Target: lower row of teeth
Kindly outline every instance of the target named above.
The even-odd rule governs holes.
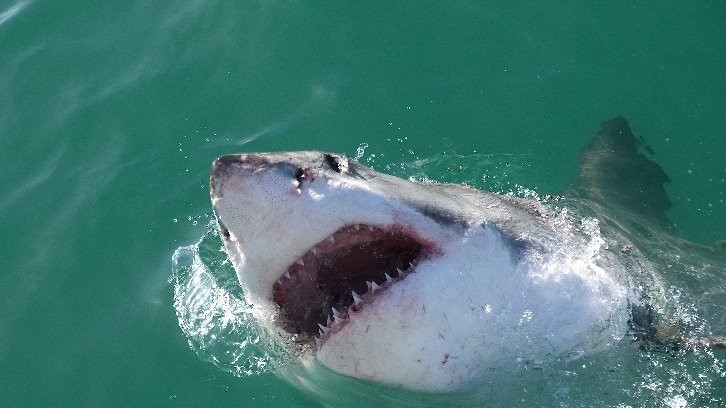
[[[318,336],[315,337],[316,343],[320,345],[321,338],[327,333],[333,323],[337,322],[341,322],[348,317],[348,313],[343,314],[334,307],[331,307],[331,313],[327,316],[327,320],[325,325],[318,323],[319,329]],[[366,281],[368,289],[365,293],[377,291],[382,287],[373,281]],[[354,302],[352,306],[360,306],[363,301],[362,295],[357,294],[355,291],[351,291]],[[386,273],[385,276],[386,284],[392,283],[395,279]],[[400,269],[397,269],[399,276],[403,273]]]

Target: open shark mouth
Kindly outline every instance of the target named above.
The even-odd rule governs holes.
[[[398,226],[383,229],[373,226],[356,224],[341,229],[309,250],[286,270],[284,274],[273,286],[274,300],[280,308],[278,323],[289,333],[322,338],[333,327],[340,328],[352,312],[358,312],[378,294],[413,271],[418,262],[432,254],[435,246]]]

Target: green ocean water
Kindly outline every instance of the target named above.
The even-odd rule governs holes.
[[[239,378],[200,357],[191,348],[175,314],[171,258],[177,249],[197,242],[210,231],[209,167],[214,157],[231,152],[316,149],[347,153],[380,171],[413,177],[412,164],[429,163],[428,178],[471,183],[504,192],[522,185],[541,194],[560,194],[577,181],[577,153],[604,120],[623,114],[637,135],[646,139],[672,182],[667,188],[673,205],[669,215],[684,238],[707,245],[726,236],[726,5],[722,2],[602,2],[530,3],[454,1],[450,2],[298,2],[138,1],[96,4],[66,1],[0,0],[0,390],[0,407],[63,406],[319,406],[315,396],[288,385],[268,371]],[[723,372],[692,369],[688,375],[708,377],[709,388],[699,394],[699,382],[681,378],[679,393],[625,392],[604,393],[595,374],[591,376],[592,391],[563,395],[562,406],[686,406],[726,399]],[[648,384],[669,383],[668,370],[655,370]],[[511,391],[527,406],[527,395],[514,383]]]

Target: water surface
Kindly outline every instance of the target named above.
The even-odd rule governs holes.
[[[317,406],[315,396],[293,388],[270,373],[238,377],[197,355],[179,325],[173,303],[172,257],[177,249],[196,243],[209,234],[208,170],[215,156],[236,151],[320,149],[348,153],[380,171],[416,176],[415,163],[428,163],[426,176],[439,180],[470,183],[500,191],[525,186],[541,194],[560,194],[576,182],[577,152],[602,121],[619,114],[628,118],[635,134],[646,138],[672,182],[667,188],[674,205],[669,214],[684,238],[706,244],[725,238],[726,118],[726,7],[720,3],[622,3],[583,2],[519,6],[504,2],[453,2],[415,5],[401,2],[320,5],[304,2],[139,1],[98,4],[64,1],[0,0],[0,234],[3,250],[0,285],[0,406]],[[631,393],[607,393],[597,386],[602,367],[580,373],[592,388],[564,392],[553,399],[573,406],[716,405],[724,399],[723,365],[713,368],[687,358],[673,361],[678,380],[672,384],[668,369],[639,370],[629,381]],[[557,390],[566,368],[549,371],[543,393]],[[530,391],[513,382],[509,391],[527,402]],[[627,370],[614,367],[613,377]]]

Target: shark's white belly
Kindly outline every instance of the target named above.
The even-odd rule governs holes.
[[[504,242],[492,245],[499,237],[495,230],[481,229],[459,246],[448,249],[443,257],[419,264],[415,272],[391,287],[360,311],[349,315],[347,324],[323,343],[316,353],[317,360],[332,370],[351,376],[420,390],[439,391],[465,388],[468,384],[485,379],[491,368],[515,365],[524,361],[541,361],[548,358],[572,358],[604,347],[622,338],[626,331],[628,315],[625,288],[589,260],[569,251],[570,259],[554,259],[561,254],[554,254],[548,259],[513,260]]]

